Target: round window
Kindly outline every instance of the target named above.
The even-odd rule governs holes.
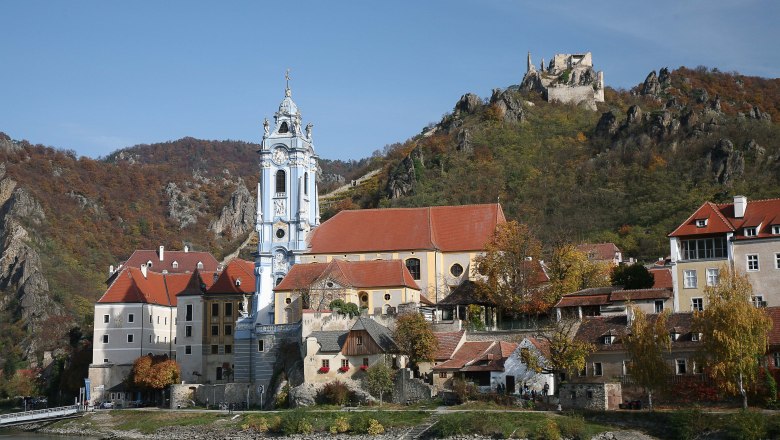
[[[391,296],[390,294],[385,294],[384,297],[385,300],[388,301],[390,300]]]
[[[281,229],[277,229],[276,233],[276,237],[281,239],[282,238],[284,237],[286,233],[285,230],[280,228]]]
[[[361,301],[365,303],[368,301],[368,297],[369,296],[365,295],[361,297]]]
[[[451,266],[450,271],[453,276],[458,277],[463,274],[464,270],[462,266],[460,264],[456,263]]]
[[[291,304],[291,298],[286,298],[285,301],[286,304]]]
[[[332,288],[334,285],[334,283],[329,281],[326,284],[326,285],[328,288]]]

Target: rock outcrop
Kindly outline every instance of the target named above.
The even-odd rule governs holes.
[[[186,227],[197,222],[198,213],[197,204],[193,203],[190,197],[179,188],[175,182],[169,182],[165,189],[165,193],[168,198],[168,217],[179,223],[180,230]]]
[[[619,127],[619,123],[616,115],[611,111],[602,114],[602,115],[598,122],[595,130],[596,134],[601,135],[612,135],[616,133]]]
[[[657,76],[655,70],[654,70],[649,73],[644,82],[640,92],[641,95],[645,95],[658,96],[661,90],[661,86]]]
[[[478,108],[482,106],[482,101],[476,94],[468,93],[463,95],[456,104],[454,108],[453,116],[457,117],[463,114],[472,114],[476,112]]]
[[[238,186],[231,196],[228,204],[224,206],[220,214],[216,219],[212,220],[208,227],[216,236],[226,234],[231,241],[254,229],[257,203],[256,200],[249,191],[244,182],[243,179],[239,179]]]
[[[14,180],[6,176],[4,165],[0,165],[0,232],[0,242],[2,246],[0,254],[0,311],[6,312],[11,319],[20,323],[26,331],[26,338],[19,342],[26,358],[30,358],[37,351],[35,335],[41,331],[43,325],[49,316],[63,313],[61,307],[52,300],[49,294],[49,285],[42,271],[41,259],[37,251],[32,245],[36,234],[27,228],[39,227],[45,220],[45,215],[40,205],[26,189],[18,186]]]
[[[403,159],[389,175],[388,182],[386,188],[386,192],[389,198],[394,199],[413,194],[415,185],[417,180],[415,166],[415,160],[422,162],[423,158],[419,148],[415,148],[410,154]]]
[[[521,122],[525,121],[525,114],[523,110],[522,98],[515,93],[508,90],[494,89],[490,101],[491,105],[495,106],[504,122]]]
[[[744,171],[744,157],[742,152],[734,149],[733,143],[729,140],[724,138],[719,141],[708,153],[706,158],[714,178],[719,184],[727,185],[731,182],[733,178],[740,176]]]

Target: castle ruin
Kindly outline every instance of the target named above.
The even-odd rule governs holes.
[[[546,68],[543,58],[538,71],[533,64],[530,51],[527,60],[527,71],[521,83],[521,90],[540,92],[548,102],[556,102],[582,104],[593,110],[597,109],[596,102],[604,102],[604,79],[602,71],[596,71],[593,67],[592,56],[591,52],[579,54],[555,54]]]

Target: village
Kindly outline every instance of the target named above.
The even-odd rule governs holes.
[[[702,319],[717,308],[709,299],[745,279],[753,292],[741,300],[760,314],[756,332],[763,337],[761,355],[745,378],[770,377],[780,365],[780,297],[774,293],[780,279],[780,200],[755,200],[735,194],[732,203],[690,206],[690,217],[669,233],[669,254],[646,266],[626,258],[614,243],[566,243],[556,246],[552,259],[546,259],[523,225],[505,218],[501,204],[346,210],[321,223],[317,181],[318,168],[311,123],[304,126],[289,84],[271,123],[266,118],[258,163],[256,230],[258,241],[255,262],[236,258],[220,264],[207,250],[160,248],[134,251],[127,260],[109,268],[106,291],[94,307],[94,344],[86,395],[92,406],[120,408],[152,404],[168,408],[217,407],[269,409],[313,405],[334,382],[349,389],[348,405],[370,405],[384,400],[404,405],[435,399],[454,403],[486,396],[505,396],[509,405],[531,408],[609,410],[646,408],[653,405],[653,391],[673,386],[678,392],[661,400],[669,406],[720,396],[704,352],[712,343]],[[550,75],[568,69],[590,79],[578,87],[591,92],[584,100],[603,100],[603,73],[594,74],[589,54],[565,57],[556,55],[542,78],[528,57],[527,83],[547,88]],[[132,383],[139,369],[169,371],[151,387]],[[372,370],[387,370],[390,382],[377,387],[366,385]],[[635,357],[641,340],[640,325],[655,332],[641,359]],[[747,403],[747,392],[741,381],[732,395]],[[559,90],[550,99],[575,99]]]

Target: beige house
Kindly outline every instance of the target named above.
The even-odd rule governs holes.
[[[719,204],[706,202],[670,234],[671,259],[676,311],[702,310],[706,305],[705,287],[717,284],[720,270],[724,268],[746,273],[754,289],[754,301],[757,306],[780,306],[780,199],[750,201],[744,196],[735,196],[733,203]]]
[[[351,261],[335,258],[327,263],[302,263],[294,265],[280,284],[274,288],[275,299],[274,306],[275,324],[284,324],[300,322],[304,310],[324,311],[328,309],[331,302],[337,299],[357,305],[359,309],[365,309],[368,315],[393,315],[406,304],[417,306],[420,302],[420,290],[406,266],[399,260]]]
[[[342,211],[332,218],[318,226],[311,234],[309,251],[301,256],[301,263],[327,263],[334,259],[353,261],[396,260],[402,261],[425,297],[435,303],[447,296],[452,289],[469,279],[473,272],[474,258],[482,251],[498,225],[506,221],[500,204],[445,206],[418,208],[403,208]]]

